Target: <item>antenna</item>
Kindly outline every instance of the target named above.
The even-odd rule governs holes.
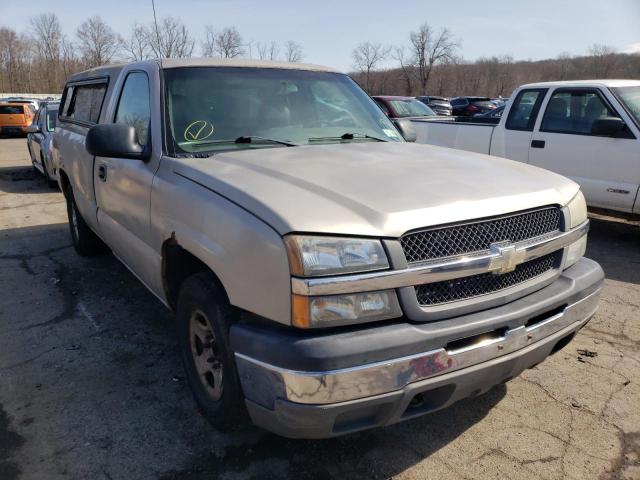
[[[155,4],[154,0],[151,0],[153,12],[155,29],[158,45],[158,54],[160,65],[161,69],[162,67],[162,48],[159,31],[156,13]]]

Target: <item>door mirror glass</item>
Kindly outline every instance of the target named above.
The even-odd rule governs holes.
[[[411,121],[407,119],[399,119],[394,122],[395,126],[407,142],[415,142],[417,138],[417,134],[415,129]]]
[[[136,131],[134,126],[121,124],[101,124],[93,126],[89,130],[85,142],[86,150],[92,155],[102,157],[109,157],[135,159],[143,160],[148,158],[148,154],[145,148],[140,145]]]
[[[38,124],[34,123],[33,123],[27,127],[26,130],[27,133],[39,133],[40,131]]]
[[[619,133],[623,131],[625,127],[625,123],[621,118],[617,117],[604,117],[593,121],[591,129],[591,134],[595,135],[604,136],[615,136]]]

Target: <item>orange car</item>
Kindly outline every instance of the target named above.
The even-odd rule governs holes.
[[[29,104],[25,103],[0,103],[0,134],[4,135],[9,134],[27,134],[26,129],[33,121],[35,114],[33,107]]]

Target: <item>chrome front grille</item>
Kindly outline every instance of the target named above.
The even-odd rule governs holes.
[[[454,256],[472,254],[489,250],[491,244],[505,241],[518,242],[550,233],[559,231],[561,227],[561,210],[555,206],[545,208],[449,226],[432,228],[406,234],[401,237],[400,241],[408,263],[413,264]]]
[[[416,294],[419,305],[427,307],[472,298],[496,292],[507,288],[516,286],[539,276],[559,266],[562,254],[561,250],[518,265],[513,271],[503,274],[485,273],[456,279],[421,285],[415,287]]]

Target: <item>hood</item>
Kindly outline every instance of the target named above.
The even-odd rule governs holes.
[[[552,204],[564,205],[577,193],[578,185],[562,176],[518,162],[464,151],[418,144],[393,142],[368,142],[294,147],[263,148],[216,154],[209,158],[167,159],[173,172],[221,195],[249,211],[270,225],[281,234],[293,232],[328,233],[383,237],[397,237],[412,229],[502,214]]]

